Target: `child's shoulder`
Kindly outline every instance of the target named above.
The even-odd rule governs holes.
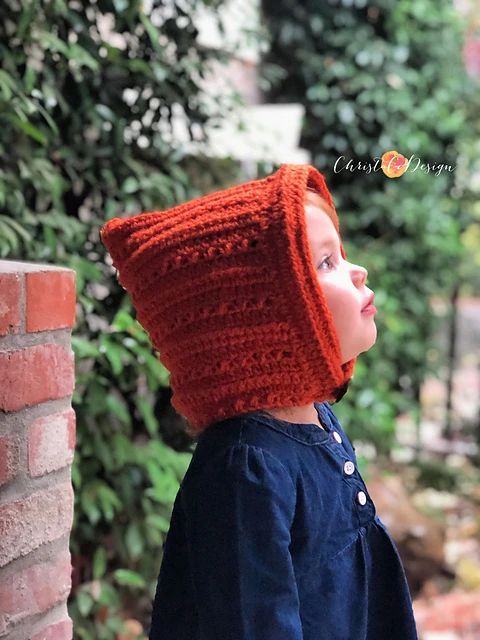
[[[260,473],[272,473],[288,471],[292,442],[282,437],[283,433],[271,428],[274,420],[270,421],[259,413],[254,412],[247,414],[242,414],[214,424],[208,427],[198,438],[195,449],[185,478],[193,477],[199,474],[207,474],[211,476],[221,473],[248,474],[254,473],[256,468]]]
[[[199,441],[181,485],[182,499],[187,506],[197,500],[205,501],[206,506],[212,502],[218,503],[222,501],[254,501],[256,496],[262,496],[265,501],[269,500],[280,501],[287,505],[290,512],[294,507],[296,490],[295,473],[289,467],[288,461],[281,456],[281,451],[272,447],[266,439],[261,440],[249,437],[249,429],[245,430],[238,423],[232,424],[227,436],[213,436],[214,432],[210,432],[210,438],[204,437]]]

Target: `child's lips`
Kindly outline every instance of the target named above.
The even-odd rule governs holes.
[[[368,305],[362,309],[361,313],[367,315],[374,314],[377,312],[377,308],[372,304],[370,304]]]
[[[361,313],[364,314],[368,315],[375,314],[377,311],[376,307],[373,305],[374,299],[374,295],[373,291],[370,295],[368,300],[364,307],[362,308]]]
[[[367,301],[363,307],[362,308],[362,312],[370,306],[372,306],[374,301],[374,293],[372,292],[369,297]]]

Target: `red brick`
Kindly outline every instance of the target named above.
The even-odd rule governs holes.
[[[68,447],[70,450],[74,450],[76,445],[76,415],[72,408],[73,415],[68,421]]]
[[[26,617],[46,611],[56,604],[66,601],[71,589],[71,559],[69,550],[65,549],[52,560],[39,563],[13,573],[8,579],[2,578],[0,582],[0,621],[8,631],[11,626],[15,625]],[[63,636],[50,636],[54,638]]]
[[[12,478],[18,473],[19,467],[19,442],[10,435],[0,437],[0,486]]]
[[[48,343],[17,350],[0,352],[0,410],[7,411],[15,411],[27,406],[53,399],[62,398],[71,394],[74,387],[74,352],[58,344]]]
[[[76,302],[75,271],[41,271],[26,273],[26,332],[42,331],[73,326],[75,322],[75,306]]]
[[[75,413],[72,408],[68,410],[37,418],[30,426],[28,434],[28,472],[33,477],[40,476],[70,464],[73,459],[75,442],[72,438],[72,431],[75,435]]]
[[[5,565],[14,559],[26,555],[43,544],[57,539],[70,531],[73,521],[73,489],[71,484],[64,484],[45,490],[36,492],[20,500],[0,505],[0,567]]]
[[[73,628],[72,620],[69,617],[68,619],[52,624],[32,636],[30,640],[72,640]]]
[[[21,290],[21,276],[17,273],[0,273],[0,335],[14,334],[19,332],[21,316],[20,312]]]

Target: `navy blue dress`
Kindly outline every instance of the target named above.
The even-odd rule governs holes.
[[[153,607],[149,640],[418,640],[410,592],[397,548],[379,516],[357,467],[355,451],[327,402],[314,403],[322,425],[290,423],[255,411],[212,424],[199,438],[188,469],[176,497],[169,530],[163,548],[163,555]]]

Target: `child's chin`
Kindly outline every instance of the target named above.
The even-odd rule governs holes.
[[[372,329],[371,336],[369,336],[369,340],[367,341],[367,345],[365,351],[367,351],[373,347],[375,345],[377,337],[377,328],[374,322],[372,322]]]
[[[375,345],[377,337],[377,327],[373,324],[374,329],[368,335],[364,334],[361,347],[357,350],[352,351],[353,355],[341,364],[344,364],[354,357],[358,357],[360,354],[368,351]]]

